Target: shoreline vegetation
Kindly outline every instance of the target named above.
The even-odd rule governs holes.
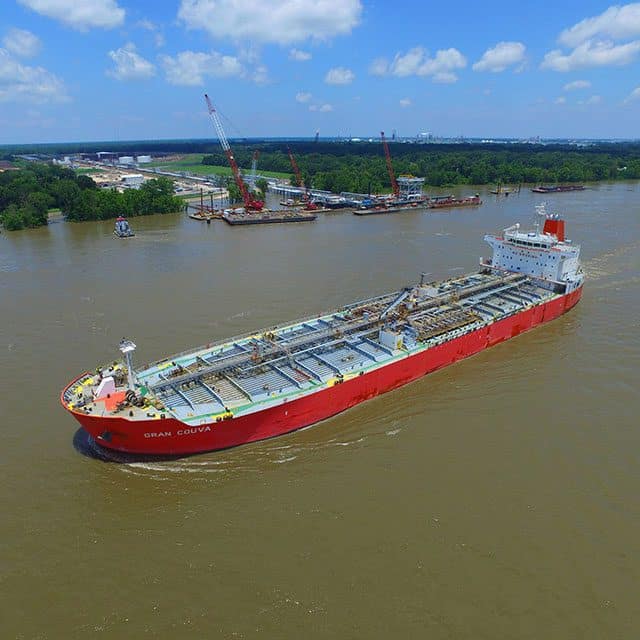
[[[183,200],[174,196],[173,181],[163,177],[146,181],[138,190],[131,189],[120,193],[112,189],[100,189],[88,175],[82,174],[78,175],[72,170],[49,164],[32,162],[20,168],[0,174],[0,221],[6,230],[17,230],[47,225],[50,211],[58,209],[69,221],[107,220],[120,216],[131,217],[153,214],[175,213],[184,209]]]
[[[450,187],[460,185],[498,185],[578,183],[611,180],[640,179],[640,144],[608,144],[579,147],[567,145],[483,144],[394,144],[390,145],[393,165],[396,176],[407,175],[423,177],[427,187]],[[379,142],[339,143],[299,142],[288,145],[283,143],[245,144],[234,144],[234,155],[240,167],[249,167],[254,150],[259,150],[258,171],[265,170],[292,173],[287,147],[291,146],[305,183],[317,189],[335,192],[378,193],[391,191],[391,186],[382,146]],[[201,163],[213,165],[223,164],[226,159],[223,152],[218,150],[204,156]],[[291,176],[294,185],[296,176]]]

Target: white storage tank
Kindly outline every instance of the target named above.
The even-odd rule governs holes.
[[[144,178],[142,174],[126,174],[121,176],[121,182],[125,187],[130,188],[134,188],[136,189],[140,187],[144,181]]]

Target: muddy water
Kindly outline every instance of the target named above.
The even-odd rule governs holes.
[[[543,198],[528,192],[500,199],[487,195],[480,209],[365,217],[332,213],[311,224],[247,228],[198,223],[179,216],[133,219],[136,238],[120,242],[111,235],[112,223],[54,224],[43,230],[0,234],[0,419],[3,481],[0,485],[0,626],[3,638],[273,638],[418,638],[445,639],[634,638],[639,636],[638,586],[640,579],[640,447],[638,381],[640,354],[640,184],[615,184],[546,198],[567,214],[569,235],[581,243],[588,278],[582,303],[566,317],[307,430],[262,443],[171,462],[105,462],[90,455],[92,449],[57,403],[59,390],[73,376],[113,357],[123,334],[136,340],[140,361],[340,305],[410,283],[423,271],[438,279],[474,269],[480,255],[489,253],[481,235],[532,217],[533,204]]]

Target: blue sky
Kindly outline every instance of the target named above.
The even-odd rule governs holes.
[[[382,129],[408,137],[427,130],[436,135],[478,137],[640,137],[640,3],[616,5],[588,0],[557,2],[539,1],[532,10],[526,4],[500,1],[441,3],[370,0],[119,0],[2,0],[0,31],[0,143],[82,140],[213,137],[202,96],[206,90],[224,116],[228,136],[292,136],[375,135]]]

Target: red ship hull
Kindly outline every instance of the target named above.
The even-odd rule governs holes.
[[[578,303],[582,293],[582,287],[573,292],[499,321],[450,341],[307,396],[259,411],[219,422],[190,426],[175,419],[132,421],[118,417],[101,417],[70,410],[81,425],[101,446],[127,453],[159,455],[185,455],[223,449],[280,435],[305,427],[337,414],[366,400],[392,390],[432,372],[483,350],[560,316]]]

